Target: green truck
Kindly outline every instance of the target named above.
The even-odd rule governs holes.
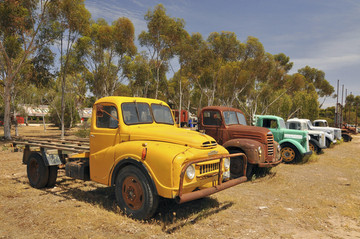
[[[309,136],[307,131],[287,129],[285,122],[281,117],[270,115],[254,115],[254,123],[256,126],[268,128],[273,134],[275,140],[280,144],[281,148],[281,156],[282,160],[286,163],[295,162],[305,161],[311,156],[312,152],[309,147]]]

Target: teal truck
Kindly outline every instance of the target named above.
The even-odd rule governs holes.
[[[254,115],[254,123],[256,126],[268,128],[273,134],[275,140],[280,144],[281,148],[281,156],[282,160],[286,163],[295,162],[305,161],[311,156],[312,152],[309,147],[309,136],[307,131],[287,129],[285,122],[281,117],[270,115]]]

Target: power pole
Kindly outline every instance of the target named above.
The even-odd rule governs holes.
[[[337,81],[337,98],[336,102],[335,117],[335,127],[339,127],[340,129],[339,124],[339,110],[338,106],[339,90],[339,78]]]

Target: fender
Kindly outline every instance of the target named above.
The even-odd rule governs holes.
[[[145,166],[145,165],[138,161],[132,158],[126,158],[124,159],[119,161],[114,168],[111,175],[111,182],[110,186],[114,186],[117,174],[121,169],[129,165],[131,165],[135,166],[141,170],[150,182],[153,191],[157,196],[158,194],[158,193],[154,182],[148,170]]]
[[[321,149],[320,145],[318,141],[312,138],[309,140],[311,142],[319,148]]]
[[[247,157],[249,163],[253,164],[257,164],[265,161],[264,156],[265,149],[263,145],[259,142],[254,140],[237,138],[238,139],[233,139],[228,141],[224,144],[222,145],[227,149],[239,149],[245,153]],[[258,148],[260,146],[263,153],[262,152],[261,158],[259,157]]]
[[[282,140],[278,143],[281,145],[285,144],[283,143],[288,143],[294,145],[296,147],[300,154],[305,154],[307,152],[303,146],[298,142],[294,140],[289,139],[286,139]]]

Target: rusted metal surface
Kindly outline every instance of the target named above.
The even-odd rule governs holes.
[[[279,160],[274,162],[268,162],[260,163],[259,162],[258,167],[265,167],[269,168],[270,167],[274,167],[281,163],[282,161],[282,159]]]
[[[127,176],[129,177],[126,177],[121,188],[123,190],[122,194],[124,201],[128,207],[132,209],[133,210],[139,210],[142,206],[144,202],[144,198],[145,199],[143,190],[141,184],[137,178],[132,176]]]
[[[181,204],[187,202],[201,198],[205,197],[223,190],[233,186],[237,185],[246,181],[247,181],[247,177],[245,176],[225,182],[220,185],[217,185],[213,187],[185,194],[176,198],[177,203]]]
[[[180,176],[179,191],[178,195],[176,198],[177,203],[181,204],[182,203],[201,198],[231,187],[246,181],[247,180],[246,176],[241,177],[236,179],[233,179],[223,183],[222,180],[222,163],[224,158],[228,158],[240,156],[243,156],[244,161],[243,165],[247,165],[247,159],[245,153],[237,153],[235,154],[221,155],[200,159],[194,161],[188,162],[183,166]],[[220,159],[220,165],[219,170],[217,174],[218,178],[217,181],[217,185],[213,186],[213,187],[192,192],[183,194],[183,183],[185,175],[187,169],[190,165],[208,161],[215,160]],[[246,167],[242,170],[244,171],[244,175],[246,175]]]

